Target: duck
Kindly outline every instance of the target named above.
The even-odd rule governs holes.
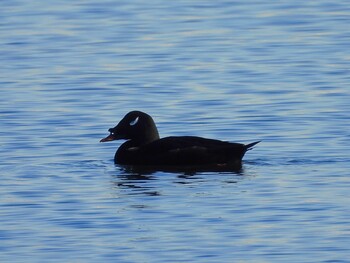
[[[108,130],[110,134],[106,137],[100,140],[100,142],[107,142],[117,140],[127,140],[117,150],[114,157],[115,164],[124,165],[141,166],[194,167],[214,166],[218,167],[241,166],[242,161],[244,154],[261,141],[257,141],[247,144],[238,143],[206,138],[195,136],[172,136],[160,138],[158,130],[152,117],[144,112],[135,110],[127,113],[115,127]]]

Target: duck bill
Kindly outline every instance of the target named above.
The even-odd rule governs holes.
[[[111,134],[106,137],[100,140],[100,142],[108,142],[109,141],[118,140],[119,138],[113,134]]]

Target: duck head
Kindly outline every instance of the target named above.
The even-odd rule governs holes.
[[[159,139],[159,134],[155,124],[151,116],[143,112],[139,111],[131,111],[125,115],[123,119],[113,128],[109,128],[110,135],[100,140],[100,142],[104,142],[122,139],[133,141],[134,143],[139,145],[146,144]]]

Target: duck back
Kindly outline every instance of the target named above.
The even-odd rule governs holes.
[[[236,163],[241,161],[247,149],[244,144],[227,142],[213,139],[209,139],[193,136],[183,136],[179,137],[173,136],[163,138],[144,145],[138,146],[129,141],[123,144],[118,150],[115,156],[115,162],[119,164],[148,165],[196,165],[219,164],[225,164]]]

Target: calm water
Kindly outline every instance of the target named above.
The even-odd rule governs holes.
[[[19,1],[0,2],[0,114],[1,118],[0,141],[0,262],[350,262],[350,115],[350,9],[348,1],[231,1],[90,1]],[[148,174],[133,174],[113,164],[113,155],[120,142],[100,144],[99,140],[129,111],[135,109],[146,111],[156,120],[161,136],[176,135],[194,135],[248,143],[259,139],[264,141],[246,155],[243,170],[239,173],[221,173],[205,172],[193,174],[156,172]]]

